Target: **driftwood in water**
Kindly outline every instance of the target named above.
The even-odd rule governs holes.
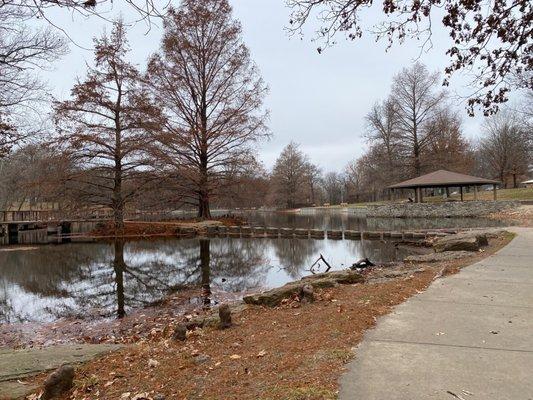
[[[327,268],[324,272],[329,272],[332,267],[331,266],[324,258],[322,254],[320,254],[319,258],[312,264],[309,270],[311,273],[315,274],[315,273],[314,269],[315,265],[321,261],[323,261]]]

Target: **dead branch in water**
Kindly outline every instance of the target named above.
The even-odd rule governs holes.
[[[312,264],[309,270],[312,274],[315,274],[314,267],[317,263],[322,260],[327,267],[326,271],[324,272],[328,272],[331,268],[331,265],[325,260],[322,254],[320,254],[319,258]]]

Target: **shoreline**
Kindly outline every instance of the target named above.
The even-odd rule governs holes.
[[[511,240],[510,234],[502,238],[490,239],[490,246],[463,259],[431,264],[416,264],[416,272],[388,277],[387,270],[375,271],[366,277],[366,282],[321,289],[316,290],[317,301],[305,305],[294,299],[290,299],[276,307],[248,306],[234,314],[235,327],[222,331],[208,326],[191,330],[185,342],[176,342],[171,339],[173,329],[180,321],[162,318],[154,335],[141,338],[130,347],[80,367],[78,371],[79,380],[72,398],[78,400],[97,390],[102,398],[119,398],[124,392],[130,392],[132,397],[139,392],[159,393],[171,398],[182,398],[250,398],[287,399],[291,398],[332,399],[336,396],[337,380],[346,362],[353,357],[352,349],[361,339],[364,332],[375,324],[376,318],[389,312],[396,305],[427,287],[434,279],[454,273],[500,249]],[[146,368],[149,358],[158,362],[155,368]],[[233,384],[236,378],[241,382],[240,389]],[[272,380],[272,376],[285,376],[280,380]],[[190,378],[201,375],[201,382]],[[93,383],[88,386],[83,383],[91,379]]]

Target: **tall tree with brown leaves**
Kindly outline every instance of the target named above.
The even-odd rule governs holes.
[[[173,169],[185,192],[189,194],[188,203],[197,205],[199,218],[211,218],[210,202],[228,182],[228,171],[244,165],[253,157],[252,144],[268,135],[265,123],[267,115],[262,108],[267,89],[241,38],[242,34],[239,22],[232,18],[232,10],[227,0],[184,0],[178,9],[172,9],[164,23],[164,35],[160,52],[151,58],[147,74],[147,80],[166,117],[166,122],[160,137],[162,162]]]
[[[158,109],[152,105],[140,84],[140,72],[126,59],[129,48],[123,23],[119,21],[114,23],[112,33],[95,40],[95,66],[90,68],[84,81],[78,83],[73,87],[70,100],[55,103],[56,119],[59,136],[59,143],[65,148],[65,155],[73,159],[80,170],[70,178],[76,188],[85,200],[92,204],[111,208],[114,216],[115,232],[120,233],[124,226],[124,213],[126,204],[134,198],[146,184],[147,168],[150,164],[147,155],[147,151],[154,140],[153,131],[158,128]]]

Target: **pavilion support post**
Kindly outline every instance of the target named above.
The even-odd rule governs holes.
[[[421,190],[418,186],[415,190],[415,202],[417,203],[421,203]]]
[[[464,201],[463,188],[464,187],[460,186],[460,200],[463,201]]]
[[[477,201],[478,199],[478,186],[476,185],[474,185],[474,200]]]
[[[493,191],[494,201],[498,200],[497,199],[497,185],[495,184],[493,184]]]

